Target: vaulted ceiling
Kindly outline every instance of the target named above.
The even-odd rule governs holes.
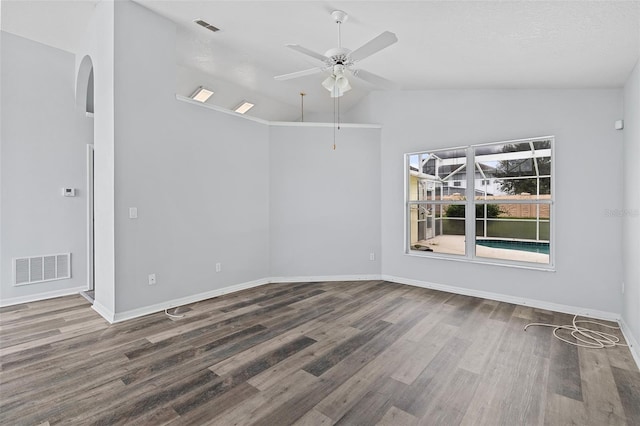
[[[355,49],[384,31],[394,32],[399,39],[397,43],[360,62],[359,67],[391,80],[404,90],[440,89],[551,88],[610,88],[623,86],[640,53],[640,1],[334,1],[256,1],[134,0],[139,4],[175,22],[178,35],[176,54],[178,66],[195,72],[184,77],[209,76],[209,84],[228,82],[238,93],[237,98],[251,99],[252,95],[273,101],[270,119],[295,120],[299,114],[300,92],[305,92],[305,113],[329,114],[334,105],[328,93],[320,84],[325,76],[318,74],[287,81],[274,81],[273,76],[314,67],[306,56],[287,48],[284,44],[299,44],[320,54],[338,45],[338,29],[330,14],[335,9],[345,10],[350,16],[341,29],[343,47]],[[2,0],[2,29],[73,52],[88,16],[96,1],[56,1]],[[348,109],[377,87],[352,77],[353,90],[341,98],[342,108]],[[219,28],[219,32],[213,33],[193,23],[194,19],[202,19]],[[216,104],[216,94],[209,102]]]

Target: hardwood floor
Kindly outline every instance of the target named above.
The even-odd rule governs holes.
[[[66,297],[0,309],[0,423],[4,425],[75,424],[112,425],[120,424],[141,425],[289,425],[422,425],[640,425],[640,374],[627,347],[594,350],[574,347],[554,339],[549,328],[533,327],[523,332],[524,325],[533,321],[570,324],[570,315],[385,282],[383,281],[273,284],[196,303],[177,310],[185,317],[172,319],[161,313],[109,326],[81,296]]]

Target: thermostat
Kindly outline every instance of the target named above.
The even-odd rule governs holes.
[[[75,197],[75,188],[63,188],[62,191],[62,195],[66,197]]]

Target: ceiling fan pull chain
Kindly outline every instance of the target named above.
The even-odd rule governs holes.
[[[333,146],[333,150],[336,150],[336,139],[337,131],[340,130],[340,97],[334,97],[334,104],[333,102],[334,110],[334,116],[333,137],[334,141]]]
[[[338,96],[337,101],[337,130],[340,130],[340,99]]]

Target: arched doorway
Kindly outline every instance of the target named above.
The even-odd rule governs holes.
[[[87,208],[87,281],[86,291],[82,294],[93,303],[94,298],[95,284],[95,271],[94,267],[95,263],[94,216],[94,138],[92,130],[90,139],[86,144]],[[78,70],[76,82],[76,102],[77,106],[85,116],[87,120],[91,120],[91,126],[93,126],[94,112],[94,70],[91,58],[88,55],[83,57]]]

